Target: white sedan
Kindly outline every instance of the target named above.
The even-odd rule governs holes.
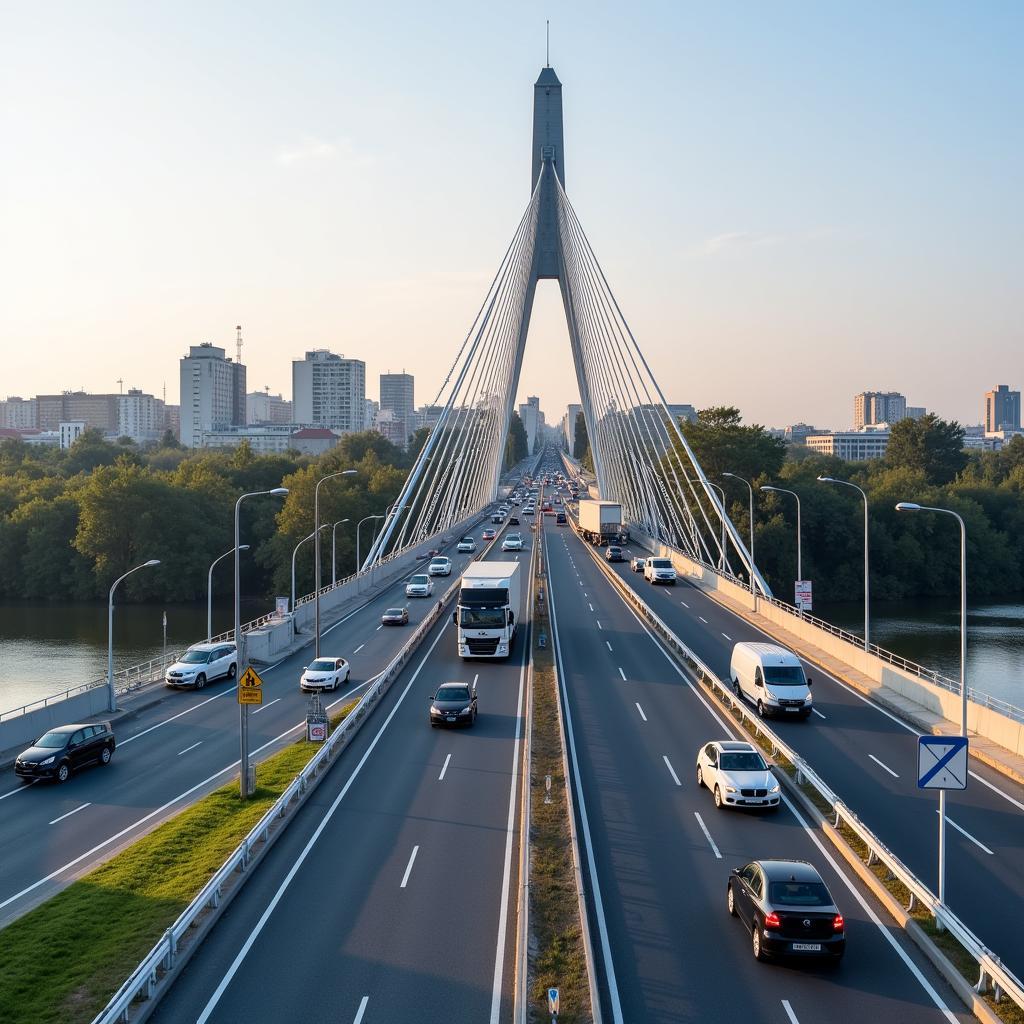
[[[523,541],[521,535],[517,533],[511,533],[506,536],[502,543],[502,551],[521,551],[523,548]]]
[[[432,595],[433,591],[433,581],[428,574],[417,574],[410,577],[405,588],[405,593],[407,597],[428,597]]]
[[[712,792],[716,807],[748,807],[778,809],[780,802],[780,785],[760,753],[751,743],[737,741],[713,741],[702,747],[697,755],[696,778],[698,787],[705,786]]]
[[[476,543],[474,538],[470,536],[466,536],[460,540],[457,546],[457,551],[461,553],[473,553],[476,549]]]
[[[451,574],[452,566],[450,559],[446,556],[435,556],[428,565],[428,574],[431,576],[447,576]]]
[[[338,657],[320,657],[304,668],[300,683],[300,690],[307,691],[337,690],[339,684],[348,682],[350,675],[350,666],[346,659]]]

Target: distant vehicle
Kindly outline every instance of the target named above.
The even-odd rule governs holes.
[[[609,562],[620,562],[624,561],[624,555],[622,549],[615,545],[609,545],[606,550],[605,558]]]
[[[429,718],[431,727],[448,724],[456,724],[472,726],[475,722],[478,713],[476,687],[464,682],[446,682],[440,686],[430,701]]]
[[[760,716],[809,717],[812,709],[811,679],[805,675],[801,662],[797,656],[783,647],[774,644],[745,642],[734,645],[730,667],[730,676],[735,692],[755,705]]]
[[[622,508],[619,503],[607,501],[580,500],[578,510],[579,525],[582,536],[591,544],[602,545],[609,543],[618,533],[621,528],[622,518]]]
[[[432,595],[433,591],[433,582],[429,575],[423,574],[417,574],[410,577],[406,585],[405,591],[406,597],[428,597]]]
[[[520,520],[517,515],[509,515],[508,522],[508,526],[516,526],[520,525]]]
[[[643,572],[645,565],[645,557],[632,557],[630,564],[631,570],[635,573]]]
[[[778,955],[825,957],[838,962],[845,953],[846,941],[844,919],[819,873],[809,862],[796,860],[762,860],[732,870],[727,887],[727,904],[730,915],[739,917],[751,933],[753,957],[759,961]]]
[[[522,536],[518,533],[508,533],[502,543],[502,551],[521,551],[523,548],[523,543]]]
[[[182,657],[166,669],[165,682],[167,686],[178,688],[185,687],[200,689],[210,682],[223,677],[233,679],[237,671],[237,662],[234,644],[214,644],[200,643],[189,648]]]
[[[451,574],[452,568],[451,560],[446,556],[435,556],[428,565],[428,574],[431,576],[447,576]]]
[[[563,526],[567,525],[567,518],[565,512],[558,512],[556,516],[556,525]]]
[[[59,783],[66,782],[75,771],[91,763],[109,764],[116,746],[113,730],[109,722],[83,723],[60,726],[48,731],[31,746],[19,754],[15,762],[15,774],[23,781],[28,782],[39,779],[52,779]]]
[[[307,691],[337,690],[339,683],[348,682],[350,675],[350,666],[346,659],[338,657],[322,657],[315,660],[305,667],[300,682],[300,690]]]
[[[485,541],[493,540],[496,536],[496,531],[490,528],[488,528],[483,531],[482,535],[482,539]]]
[[[491,522],[497,524],[502,523],[504,518],[500,513],[496,513],[491,516]]]
[[[476,543],[474,538],[470,536],[466,536],[460,540],[457,546],[457,551],[460,553],[473,553],[476,549]]]
[[[653,585],[661,583],[672,585],[676,584],[676,572],[670,559],[666,557],[648,557],[645,562],[643,570],[644,578]]]
[[[522,515],[532,517],[535,513],[535,508],[531,505],[524,507],[522,511]]]
[[[698,753],[696,764],[696,779],[698,787],[705,786],[712,792],[716,807],[745,807],[778,809],[780,802],[780,785],[759,751],[751,743],[736,741],[713,741],[702,747]]]
[[[409,623],[409,615],[408,608],[404,607],[395,607],[386,609],[382,615],[381,619],[382,625],[404,625]]]

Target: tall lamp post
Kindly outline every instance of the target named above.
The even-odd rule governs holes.
[[[764,491],[789,494],[795,498],[797,515],[796,522],[797,557],[797,581],[803,581],[802,565],[801,522],[801,507],[800,498],[796,491],[769,485],[762,485],[759,489]],[[801,604],[800,612],[803,613],[803,608]]]
[[[720,571],[724,571],[725,567],[725,552],[726,538],[725,515],[725,495],[724,488],[720,485],[709,480],[708,484],[719,492],[722,504],[721,511],[721,533],[720,546],[719,567]]]
[[[825,476],[818,476],[817,481],[843,485],[858,491],[862,496],[864,508],[864,637],[865,648],[866,652],[870,643],[870,627],[869,604],[870,585],[869,576],[869,530],[868,499],[866,494],[862,488],[851,482]]]
[[[296,608],[296,602],[297,598],[296,589],[296,558],[299,548],[305,543],[313,539],[318,531],[314,531],[299,541],[294,547],[291,562],[291,610],[294,615]],[[324,524],[318,529],[330,529],[330,524]]]
[[[114,581],[109,591],[108,604],[108,668],[107,677],[108,699],[108,712],[113,713],[116,709],[113,669],[113,623],[114,593],[119,584],[130,575],[144,568],[160,565],[160,560],[152,559],[131,569]]]
[[[361,571],[361,560],[360,533],[362,524],[368,521],[384,519],[385,515],[372,515],[362,518],[357,525],[356,550],[356,575]],[[357,577],[357,591],[359,587],[360,583]]]
[[[213,571],[215,566],[222,560],[232,555],[236,549],[232,548],[214,560],[209,567],[208,576],[208,604],[207,627],[207,643],[211,642],[212,638],[212,593]],[[239,551],[244,551],[249,550],[250,545],[239,545]]]
[[[240,512],[241,504],[246,498],[267,495],[284,498],[289,493],[287,488],[279,487],[269,490],[244,493],[237,500],[235,506],[234,527],[234,638],[236,649],[236,657],[237,675],[240,680],[247,667],[245,656],[245,638],[241,630],[240,595]],[[245,800],[251,793],[249,781],[248,730],[248,704],[239,703],[240,767],[240,797]]]
[[[349,522],[349,518],[345,518],[334,523],[332,529],[332,586],[337,584],[336,576],[336,531],[338,526]]]
[[[320,533],[319,508],[319,493],[321,485],[329,480],[340,477],[356,475],[357,471],[353,468],[329,474],[319,479],[315,487],[314,504],[314,529],[313,533],[315,553],[314,593],[315,615],[315,658],[320,656],[320,598],[321,576]],[[293,612],[294,610],[294,595],[293,597]]]
[[[958,521],[960,529],[961,579],[960,652],[961,716],[960,736],[966,738],[968,734],[967,721],[968,692],[966,682],[967,622],[967,578],[966,555],[966,529],[964,521],[960,515],[949,509],[927,506],[909,502],[900,502],[895,506],[897,511],[929,511],[952,516]],[[946,791],[943,787],[939,792],[940,831],[939,836],[939,867],[938,896],[940,904],[945,904],[945,833],[946,811]]]
[[[723,476],[739,480],[747,486],[749,493],[749,554],[750,560],[749,573],[750,589],[753,601],[753,610],[757,612],[757,596],[754,579],[754,543],[755,539],[754,522],[754,500],[752,484],[744,478],[730,472],[723,472]]]

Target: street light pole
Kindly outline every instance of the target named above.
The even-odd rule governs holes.
[[[291,562],[291,610],[294,615],[296,608],[296,602],[297,598],[296,589],[296,559],[297,553],[301,545],[313,539],[318,531],[314,531],[299,541],[293,550]],[[323,524],[319,529],[328,529],[330,524]]]
[[[320,529],[319,514],[319,493],[321,485],[328,480],[344,476],[356,475],[357,471],[353,469],[349,469],[329,474],[319,479],[315,487],[314,506],[314,529],[313,533],[315,553],[314,595],[315,613],[315,658],[320,656],[320,603],[321,569],[320,543],[319,534]]]
[[[350,521],[346,518],[334,523],[332,529],[332,587],[337,584],[336,575],[336,531],[338,526]]]
[[[234,622],[233,636],[236,648],[236,676],[240,680],[247,666],[245,659],[245,639],[241,629],[240,598],[240,510],[243,500],[249,497],[268,495],[279,497],[287,496],[288,488],[280,487],[265,491],[244,493],[236,500],[234,520]],[[250,794],[249,782],[248,729],[248,704],[239,703],[240,773],[240,797],[245,800]]]
[[[116,712],[116,704],[113,673],[113,622],[114,594],[118,585],[130,575],[144,568],[159,565],[161,561],[153,559],[131,569],[115,580],[110,588],[108,599],[108,668],[107,677],[108,699],[108,713]]]
[[[360,581],[358,575],[361,569],[361,562],[360,533],[362,524],[367,521],[383,519],[385,515],[372,515],[362,518],[357,525],[356,550],[356,562],[355,569],[357,576],[357,592],[360,585]]]
[[[755,561],[754,556],[754,500],[752,484],[747,480],[730,472],[723,472],[723,476],[739,480],[747,486],[749,493],[749,552],[750,562],[749,571],[750,589],[753,601],[753,610],[757,612],[757,595],[755,587],[754,574]]]
[[[725,550],[726,538],[725,515],[725,495],[724,488],[720,485],[711,481],[707,482],[720,493],[722,505],[720,518],[721,522],[721,533],[719,563],[719,570],[724,572],[725,566]]]
[[[869,578],[869,533],[868,500],[867,496],[863,489],[851,482],[825,476],[817,476],[818,481],[838,484],[850,487],[858,491],[862,495],[864,506],[864,611],[865,651],[867,651],[870,644],[870,627],[869,604],[870,583]]]
[[[213,571],[215,566],[222,560],[233,554],[235,549],[233,547],[217,558],[210,565],[208,573],[208,604],[207,627],[207,643],[211,642],[212,638],[212,593]],[[249,545],[240,545],[239,550],[244,551],[249,549]]]
[[[795,498],[797,515],[796,524],[797,552],[797,581],[803,581],[802,566],[801,521],[801,507],[800,498],[796,491],[768,485],[762,485],[759,490],[772,492],[785,493],[791,495]],[[801,615],[803,610],[801,606]]]

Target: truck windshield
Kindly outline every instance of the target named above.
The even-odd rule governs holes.
[[[766,683],[780,685],[804,685],[805,680],[802,668],[798,666],[764,666],[764,674]]]
[[[463,628],[503,628],[505,624],[505,608],[489,608],[461,607],[459,623]]]

